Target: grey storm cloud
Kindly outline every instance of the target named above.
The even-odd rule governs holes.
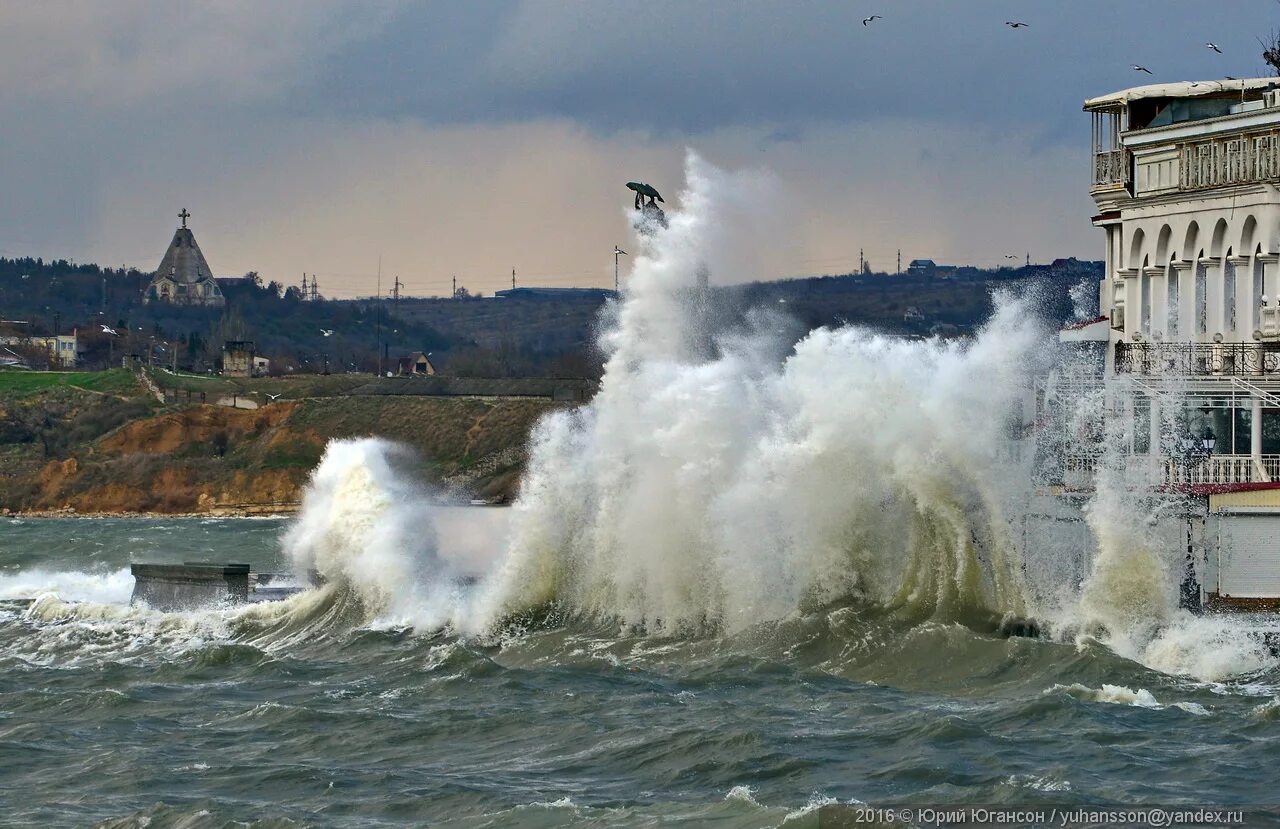
[[[1079,0],[1069,3],[824,0],[692,2],[650,0],[644,3],[486,2],[465,5],[427,4],[403,9],[378,35],[352,42],[332,59],[296,103],[309,109],[424,119],[433,123],[502,121],[550,117],[573,119],[599,131],[642,128],[664,133],[696,134],[729,126],[855,121],[905,117],[1004,125],[1038,122],[1054,127],[1065,125],[1088,94],[1136,83],[1128,64],[1135,60],[1186,76],[1250,75],[1262,68],[1257,40],[1280,15],[1272,0],[1223,3],[1192,0],[1117,3],[1112,0]],[[1224,44],[1225,58],[1202,48],[1208,36]],[[861,26],[861,17],[874,11],[884,17],[869,27]],[[1010,19],[1028,20],[1031,26],[1014,31],[1003,24]]]
[[[0,245],[0,255],[44,255],[155,267],[179,207],[190,207],[204,250],[220,274],[257,270],[288,281],[317,271],[332,291],[370,292],[378,259],[415,290],[445,291],[455,273],[471,288],[500,288],[512,269],[549,284],[612,284],[612,246],[627,239],[625,180],[641,175],[677,192],[687,147],[728,168],[771,170],[789,206],[770,246],[778,275],[847,270],[863,251],[882,267],[903,255],[984,263],[992,251],[1097,256],[1096,231],[1088,224],[1086,97],[1144,82],[1128,66],[1141,62],[1161,81],[1261,74],[1259,39],[1280,24],[1280,5],[1272,0],[710,0],[409,2],[405,0],[229,0],[202,4],[133,0],[49,0],[0,5]],[[1003,22],[1015,18],[1031,25],[1013,32]]]

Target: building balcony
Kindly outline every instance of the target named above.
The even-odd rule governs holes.
[[[1117,149],[1094,152],[1093,190],[1120,188],[1126,188],[1131,184],[1132,155],[1127,149]]]
[[[1232,376],[1243,377],[1280,376],[1280,343],[1232,343],[1210,344],[1186,343],[1118,342],[1115,347],[1115,370],[1116,374],[1147,376]]]

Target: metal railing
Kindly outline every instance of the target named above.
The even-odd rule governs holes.
[[[1280,133],[1266,134],[1184,143],[1179,146],[1179,187],[1184,191],[1270,180],[1280,178]]]
[[[1188,343],[1136,343],[1118,342],[1115,349],[1115,369],[1118,374],[1196,376],[1196,375],[1253,377],[1280,374],[1280,343],[1247,344],[1243,343],[1204,344]]]
[[[1130,152],[1124,149],[1095,152],[1094,165],[1093,183],[1094,187],[1125,185],[1130,183]]]

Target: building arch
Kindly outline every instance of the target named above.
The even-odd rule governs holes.
[[[1167,256],[1171,239],[1172,233],[1171,227],[1165,223],[1161,228],[1158,234],[1156,247],[1155,260],[1157,264],[1164,264],[1168,261]]]
[[[1238,248],[1242,253],[1242,255],[1248,255],[1247,252],[1252,250],[1254,246],[1257,228],[1257,220],[1253,215],[1249,215],[1243,223]]]
[[[1222,255],[1228,228],[1227,221],[1221,217],[1215,224],[1212,234],[1209,249],[1209,256],[1214,259],[1219,259]]]
[[[1193,220],[1189,224],[1185,233],[1182,248],[1190,253],[1196,251],[1199,234],[1199,227],[1197,222]]]
[[[1139,227],[1134,230],[1131,240],[1129,256],[1127,261],[1126,266],[1130,268],[1135,267],[1139,261],[1142,252],[1145,236],[1143,229]]]

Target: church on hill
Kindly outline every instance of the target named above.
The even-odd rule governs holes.
[[[182,224],[176,231],[144,295],[144,302],[165,302],[183,305],[195,305],[221,307],[225,304],[225,299],[192,232],[187,226],[187,220],[191,215],[185,208],[178,214]]]

